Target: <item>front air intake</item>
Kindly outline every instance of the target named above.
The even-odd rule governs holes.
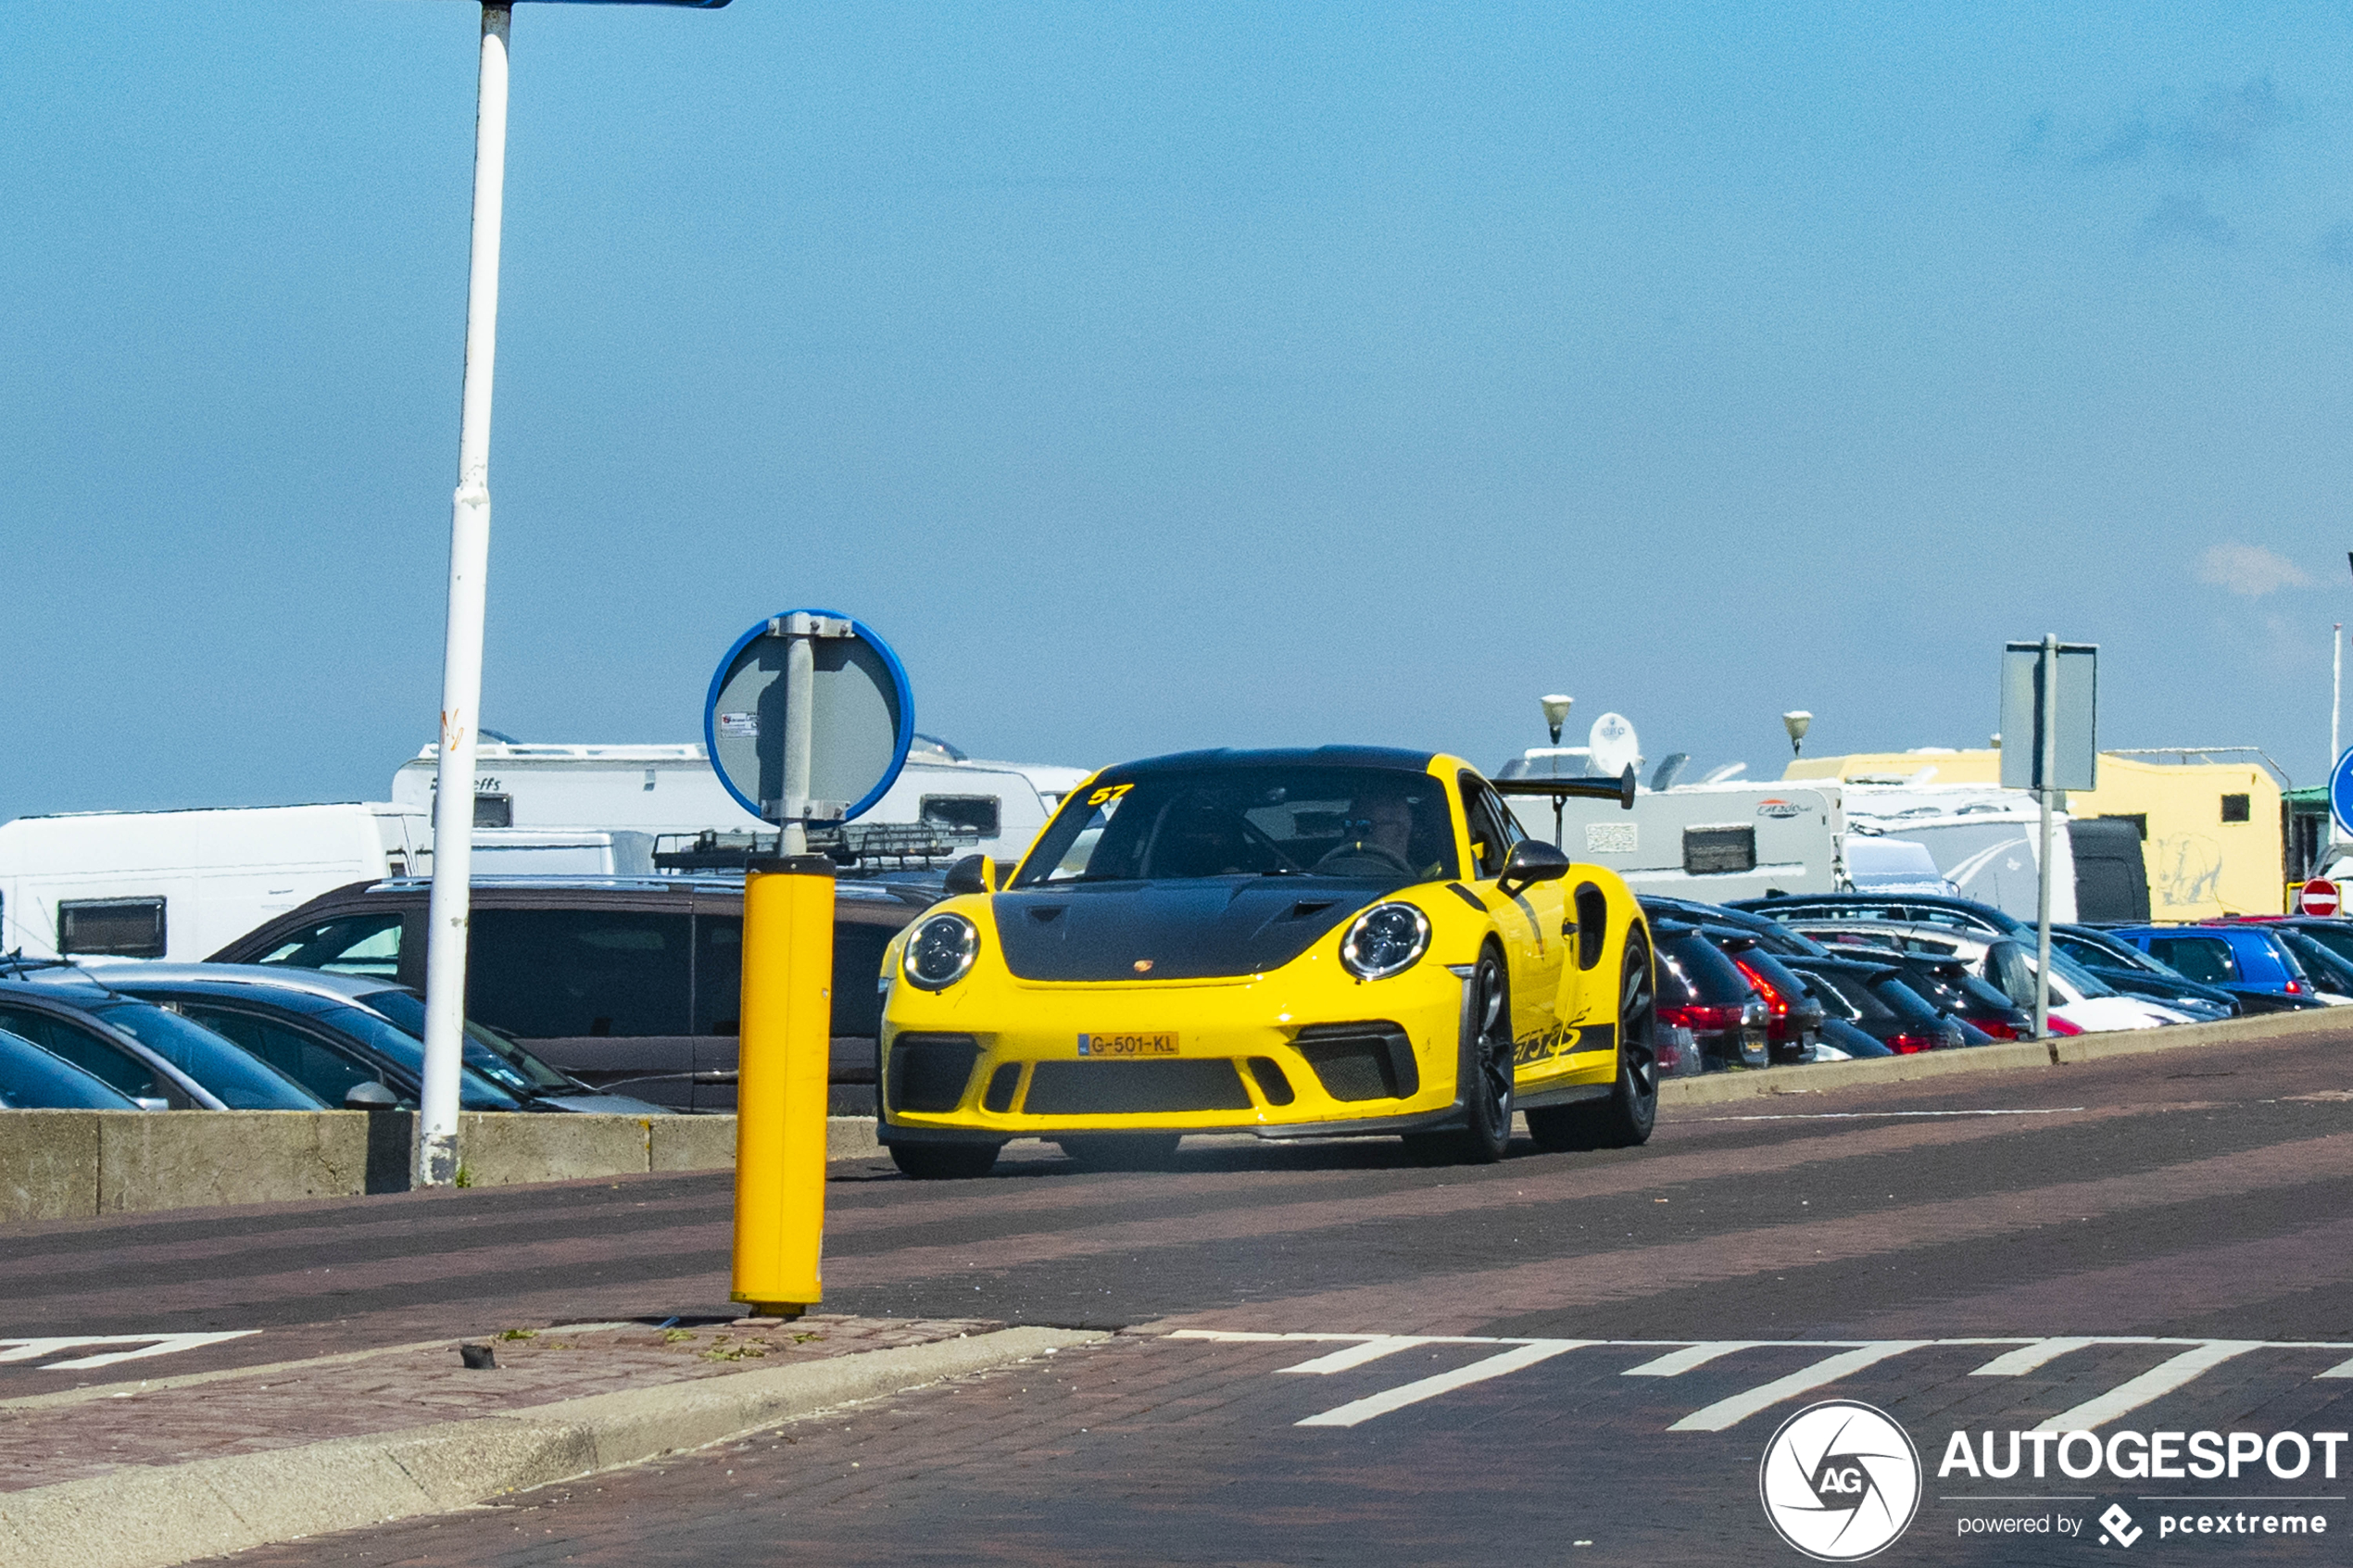
[[[904,1034],[896,1036],[890,1047],[887,1069],[888,1107],[896,1110],[924,1113],[953,1111],[961,1102],[979,1052],[978,1043],[972,1035]]]
[[[1411,1098],[1419,1090],[1418,1071],[1410,1038],[1400,1025],[1384,1021],[1360,1023],[1316,1025],[1302,1030],[1293,1046],[1314,1070],[1327,1095],[1343,1102]]]

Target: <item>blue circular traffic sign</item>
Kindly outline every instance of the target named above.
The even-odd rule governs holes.
[[[2341,837],[2353,837],[2353,748],[2348,748],[2335,759],[2329,782],[2328,797],[2337,834]]]
[[[910,684],[898,656],[870,627],[833,610],[797,608],[765,619],[739,636],[720,661],[707,694],[704,724],[707,753],[723,785],[740,805],[762,821],[777,822],[784,806],[784,746],[790,644],[808,640],[812,659],[810,778],[806,821],[849,821],[870,809],[898,780],[914,736],[914,709]]]

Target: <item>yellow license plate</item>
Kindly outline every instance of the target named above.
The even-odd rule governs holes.
[[[1077,1054],[1083,1058],[1176,1057],[1178,1053],[1178,1037],[1176,1032],[1142,1032],[1134,1033],[1079,1035]]]

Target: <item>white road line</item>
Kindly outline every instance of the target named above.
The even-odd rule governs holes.
[[[1580,1347],[1598,1342],[1583,1340],[1542,1340],[1525,1343],[1473,1363],[1342,1405],[1298,1422],[1296,1425],[1351,1427],[1368,1420],[1462,1387],[1516,1372]]]
[[[1225,1343],[1329,1342],[1372,1340],[1393,1337],[1380,1335],[1202,1330],[1198,1329],[1180,1329],[1170,1332],[1165,1337],[1196,1339]]]
[[[1416,1336],[1399,1336],[1376,1338],[1345,1348],[1289,1367],[1277,1369],[1279,1373],[1329,1374],[1356,1367],[1420,1344],[1446,1342],[1428,1340]]]
[[[242,1331],[95,1336],[91,1336],[0,1339],[0,1362],[30,1361],[66,1349],[83,1347],[117,1345],[140,1348],[91,1355],[48,1363],[38,1370],[93,1370],[130,1361],[195,1349],[260,1333],[257,1330]]]
[[[2224,1361],[2264,1346],[2264,1341],[2214,1340],[2187,1349],[2102,1395],[2040,1423],[2034,1430],[2048,1432],[2089,1430],[2115,1419],[2183,1386]]]
[[[2003,1376],[2019,1375],[2035,1371],[2062,1355],[2097,1344],[2113,1342],[2089,1337],[2052,1337],[2032,1342],[1997,1357],[1972,1371],[1970,1376]],[[2142,1340],[2135,1342],[2151,1343],[2155,1340]]]
[[[1827,1385],[1895,1355],[1933,1345],[1936,1341],[1883,1341],[1832,1355],[1800,1371],[1711,1404],[1671,1424],[1669,1431],[1722,1431],[1776,1404]]]
[[[1692,1121],[1712,1123],[1798,1120],[1906,1119],[1972,1116],[2024,1116],[2082,1112],[2087,1108],[2079,1106],[2065,1108],[2012,1109],[1979,1109],[1831,1113],[1768,1113],[1688,1119]]]
[[[2349,1359],[2316,1374],[2318,1378],[2334,1379],[2353,1378],[2353,1359]]]
[[[1756,1348],[1768,1342],[1747,1341],[1711,1341],[1694,1344],[1629,1368],[1622,1375],[1632,1376],[1667,1377],[1677,1376],[1719,1357],[1738,1350]]]

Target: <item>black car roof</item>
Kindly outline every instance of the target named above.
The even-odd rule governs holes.
[[[1143,773],[1190,771],[1214,768],[1327,767],[1365,768],[1418,772],[1426,771],[1436,752],[1369,746],[1334,745],[1314,747],[1204,749],[1154,757],[1105,769],[1104,773],[1129,776]]]

